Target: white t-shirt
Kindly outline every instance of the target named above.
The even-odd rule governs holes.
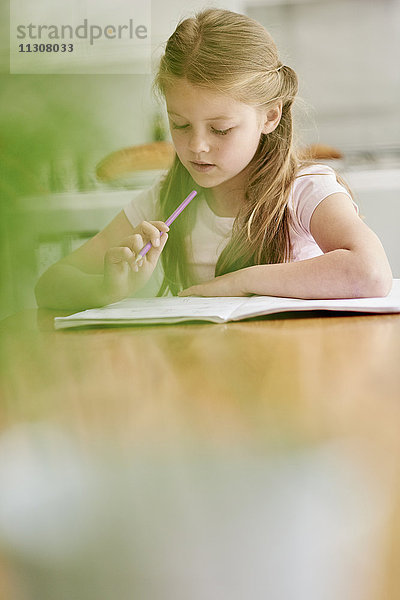
[[[293,182],[288,201],[288,207],[292,218],[289,225],[289,235],[292,248],[292,261],[304,260],[323,254],[310,232],[311,217],[316,207],[329,195],[339,192],[349,195],[346,189],[337,182],[333,169],[324,164],[315,164],[300,170],[299,174],[306,173]],[[198,205],[195,225],[191,234],[191,242],[188,246],[189,252],[189,262],[195,277],[193,284],[211,280],[215,275],[215,266],[221,252],[230,239],[234,218],[217,216],[209,207],[203,194],[193,200]],[[134,196],[131,202],[124,209],[126,216],[134,228],[142,221],[159,220],[159,192],[164,172],[151,187]],[[155,296],[163,280],[163,271],[160,260],[148,283],[137,296],[146,297]],[[353,200],[354,206],[358,214],[358,208]],[[189,243],[190,233],[185,242]]]

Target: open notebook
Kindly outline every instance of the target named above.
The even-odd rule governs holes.
[[[66,317],[55,317],[54,322],[56,329],[93,325],[120,325],[170,323],[176,323],[188,321],[205,321],[217,323],[222,323],[230,321],[238,321],[248,318],[277,313],[293,311],[312,311],[316,310],[361,312],[368,313],[400,313],[400,279],[394,279],[392,289],[389,295],[383,298],[340,299],[330,300],[307,300],[266,296],[236,297],[176,297],[154,298],[130,298],[99,308],[86,310]]]

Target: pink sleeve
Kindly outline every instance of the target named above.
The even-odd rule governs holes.
[[[304,168],[294,181],[291,195],[289,199],[289,206],[301,231],[310,235],[310,223],[312,215],[317,206],[327,197],[332,194],[340,192],[345,194],[351,198],[348,191],[341,184],[337,182],[334,170],[326,165],[319,164]],[[353,200],[353,204],[357,213],[359,212],[357,204]]]

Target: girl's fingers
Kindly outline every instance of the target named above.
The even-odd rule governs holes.
[[[159,230],[161,231],[168,232],[169,230],[169,226],[167,226],[164,222],[160,221],[150,221],[149,223],[154,226]],[[147,223],[147,222],[144,221],[143,223]]]
[[[135,234],[130,236],[121,242],[121,247],[127,247],[131,252],[131,256],[128,262],[135,263],[137,257],[141,250],[144,248],[148,241],[139,234]]]
[[[143,259],[136,264],[136,258],[143,246],[139,241],[135,243],[131,241],[125,241],[130,244],[130,247],[127,245],[111,248],[107,252],[106,257],[106,261],[109,265],[114,264],[123,263],[127,263],[131,267],[134,272],[138,270],[137,266],[143,264]]]
[[[141,235],[136,233],[128,237],[121,241],[119,247],[126,247],[130,249],[131,251],[136,253],[140,251],[140,250],[145,244],[145,243],[142,236]]]
[[[169,227],[164,223],[160,221],[155,221],[149,222],[143,221],[141,224],[142,231],[146,237],[147,235],[151,242],[154,247],[160,247],[160,241],[161,233],[165,233],[169,231]]]
[[[107,251],[106,257],[108,262],[114,264],[125,261],[130,262],[134,258],[134,254],[130,248],[126,246],[121,247],[117,247],[111,248]]]
[[[160,245],[157,247],[152,247],[146,254],[141,261],[138,262],[139,266],[145,261],[149,261],[151,263],[155,265],[160,255],[160,254],[164,247],[168,239],[168,234],[166,233],[164,234],[163,234],[160,240]]]
[[[139,253],[147,243],[141,236],[138,236],[139,239],[135,240],[134,241],[132,245],[132,251],[133,251],[135,255],[135,260]]]
[[[170,228],[161,221],[155,221],[149,222],[143,221],[136,230],[142,232],[131,235],[121,242],[119,247],[121,250],[125,249],[130,252],[120,255],[122,259],[127,261],[131,266],[133,270],[135,265],[141,267],[146,256],[152,262],[158,259],[159,254],[163,248],[168,238],[167,232]],[[142,259],[136,263],[136,259],[138,255],[148,242],[151,242],[152,247]]]

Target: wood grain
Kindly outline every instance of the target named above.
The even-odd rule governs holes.
[[[161,454],[186,453],[188,448],[203,447],[210,455],[246,453],[268,456],[277,449],[314,447],[337,440],[351,440],[356,455],[363,457],[377,481],[393,490],[382,536],[385,540],[382,580],[372,600],[397,597],[398,585],[400,490],[400,315],[321,316],[299,315],[274,316],[261,319],[229,324],[190,324],[54,331],[53,316],[62,316],[67,313],[39,310],[19,313],[1,323],[1,395],[0,424],[3,431],[15,424],[39,421],[58,423],[67,428],[87,447],[105,438],[120,449],[137,452],[150,448]]]

